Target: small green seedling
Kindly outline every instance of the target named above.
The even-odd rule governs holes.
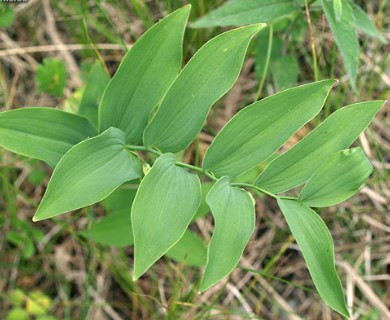
[[[286,152],[275,157],[275,153],[298,130],[320,112],[335,81],[327,80],[306,84],[283,91],[249,105],[236,114],[218,134],[207,151],[201,167],[177,161],[175,154],[186,149],[200,133],[212,105],[230,89],[238,77],[251,39],[263,28],[265,24],[255,24],[225,32],[207,42],[181,70],[183,37],[190,10],[188,5],[165,17],[146,32],[127,53],[113,79],[91,77],[105,90],[100,102],[88,94],[88,107],[80,109],[81,115],[68,113],[52,108],[24,108],[0,113],[0,146],[19,154],[42,160],[54,168],[47,190],[33,218],[38,221],[101,202],[113,214],[90,229],[89,237],[105,243],[120,245],[134,245],[134,280],[138,279],[160,258],[166,254],[180,260],[187,256],[188,242],[196,255],[188,259],[191,265],[205,265],[200,291],[206,290],[227,276],[236,266],[253,232],[255,224],[255,202],[248,188],[276,199],[302,252],[315,285],[320,295],[329,306],[344,316],[348,314],[341,283],[335,269],[334,247],[330,233],[321,218],[311,207],[321,207],[333,205],[353,195],[371,173],[372,167],[360,147],[347,149],[369,124],[384,103],[380,101],[368,101],[347,106],[335,112],[302,140]],[[206,253],[199,238],[187,230],[194,217],[205,215],[205,207],[210,206],[216,226]],[[269,163],[258,177],[249,182],[232,180],[265,161]],[[304,185],[298,198],[286,194],[289,190]],[[145,153],[156,159],[150,170],[145,164]],[[201,184],[199,176],[203,176],[209,182]],[[135,185],[135,190],[126,190]]]
[[[42,64],[37,67],[36,74],[36,80],[40,92],[48,93],[54,96],[59,97],[63,96],[66,83],[66,68],[65,64],[61,61],[57,59],[44,59]]]

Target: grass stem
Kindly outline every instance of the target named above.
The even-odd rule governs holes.
[[[265,82],[265,81],[267,77],[269,66],[272,52],[273,40],[273,26],[271,23],[269,26],[269,38],[267,52],[265,64],[264,68],[260,82],[258,90],[255,97],[255,101],[257,101],[261,96]]]

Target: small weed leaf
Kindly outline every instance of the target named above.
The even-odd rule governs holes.
[[[40,91],[43,92],[48,93],[54,96],[59,97],[63,96],[63,92],[66,84],[66,68],[65,64],[61,61],[57,59],[44,59],[42,64],[37,67],[36,74],[36,80]]]

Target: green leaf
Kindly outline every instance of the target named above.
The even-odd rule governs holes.
[[[206,197],[209,192],[213,186],[215,184],[211,182],[205,182],[207,183],[202,183],[201,187],[202,191],[201,203],[193,219],[194,220],[201,218],[207,215],[210,211],[209,205],[207,204]]]
[[[109,212],[106,217],[103,218],[93,224],[90,230],[86,230],[83,234],[93,241],[116,247],[123,247],[131,245],[134,243],[130,216],[132,204],[136,195],[137,189],[127,188],[129,187],[125,185],[116,190],[103,200],[103,204],[105,208]]]
[[[333,0],[333,4],[336,20],[338,22],[340,22],[342,17],[342,15],[343,5],[342,0]]]
[[[134,242],[130,214],[130,210],[119,210],[111,213],[93,224],[90,230],[84,233],[90,240],[106,245],[117,247],[122,247],[131,246]],[[182,238],[164,255],[174,260],[190,266],[200,267],[205,265],[207,256],[206,247],[201,239],[191,231],[187,230]]]
[[[213,172],[218,177],[225,175],[232,177],[236,176],[259,164],[270,156],[301,127],[318,113],[322,107],[334,82],[333,80],[325,80],[304,85],[283,91],[260,101],[256,102],[242,110],[232,118],[216,137],[207,151],[204,160],[203,169]]]
[[[157,113],[145,131],[144,138],[145,145],[149,147],[155,147],[165,152],[176,152],[185,149],[200,132],[211,106],[232,87],[238,76],[242,66],[247,48],[251,39],[264,25],[253,25],[237,29],[226,32],[210,40],[196,53],[182,71],[165,96]]]
[[[43,169],[38,169],[34,167],[30,172],[27,177],[30,184],[37,186],[42,184],[43,183],[45,178],[46,178],[46,171],[42,170]]]
[[[130,210],[118,210],[120,211],[115,211],[109,214],[92,225],[91,229],[84,234],[89,238],[94,241],[99,243],[116,247],[123,247],[132,245],[134,243],[131,223],[130,214]]]
[[[59,97],[63,96],[63,92],[65,87],[67,74],[66,73],[66,68],[65,64],[61,61],[57,59],[44,59],[42,64],[39,65],[36,70],[36,80],[40,92],[48,93],[54,96]]]
[[[14,7],[8,4],[0,3],[0,29],[9,27],[10,26],[11,26],[15,19],[15,13],[13,8]]]
[[[85,139],[96,135],[96,131],[85,118],[74,114],[64,112],[57,109],[49,108],[33,107],[35,108],[23,108],[0,113],[0,146],[13,152],[26,156],[42,160],[54,167],[63,155],[74,145]]]
[[[333,240],[325,224],[318,214],[299,201],[282,199],[278,199],[278,203],[287,222],[301,250],[314,283],[322,299],[333,309],[346,317],[349,317],[341,283],[339,278],[335,269],[335,262]]]
[[[131,216],[133,228],[134,240],[134,280],[138,279],[144,273],[162,256],[174,246],[184,234],[199,206],[201,198],[201,188],[199,178],[195,175],[175,165],[175,156],[172,154],[165,154],[158,158],[149,172],[141,182],[133,204]]]
[[[195,234],[187,229],[182,238],[164,255],[170,258],[177,261],[185,264],[189,266],[201,267],[205,265],[207,257],[207,253],[206,248],[202,240]]]
[[[256,50],[255,71],[257,78],[261,80],[266,64],[267,56],[267,52],[269,44],[269,31],[268,26],[260,31],[257,37],[257,42],[258,44]],[[271,64],[281,56],[282,49],[283,45],[283,41],[281,37],[277,36],[274,31],[273,35],[271,52],[270,61]],[[267,73],[268,75],[274,69],[272,68],[268,68]]]
[[[94,126],[96,129],[98,126],[98,107],[105,88],[109,82],[110,78],[99,61],[96,61],[89,74],[85,89],[78,109],[78,113],[86,117]]]
[[[110,128],[98,136],[81,142],[68,151],[60,161],[56,167],[50,180],[45,194],[32,221],[38,221],[58,215],[62,213],[81,208],[95,203],[104,199],[123,183],[140,177],[142,171],[139,159],[125,149],[125,135],[121,130],[114,128]]]
[[[297,186],[308,179],[319,167],[323,163],[332,155],[338,151],[348,148],[359,135],[370,123],[383,104],[383,101],[368,101],[347,106],[335,112],[302,140],[289,150],[272,161],[263,171],[256,181],[256,185],[271,192],[277,193],[286,191]]]
[[[359,46],[357,34],[354,25],[354,18],[351,6],[346,2],[343,3],[343,8],[340,22],[337,19],[332,4],[326,0],[322,0],[323,8],[337,45],[341,53],[347,72],[351,86],[356,91],[356,84],[357,70],[359,55]]]
[[[291,15],[299,10],[299,7],[294,4],[293,1],[279,0],[231,0],[220,7],[212,11],[192,24],[191,27],[196,28],[205,28],[217,26],[239,26],[261,22],[270,23],[288,15]]]
[[[185,6],[166,17],[149,29],[134,45],[125,56],[113,78],[110,82],[103,96],[100,107],[100,132],[112,126],[119,128],[126,133],[126,141],[131,144],[141,144],[143,131],[146,126],[150,112],[160,101],[177,76],[181,66],[183,36],[190,10],[190,6]]]
[[[207,197],[207,202],[211,208],[215,223],[214,232],[209,245],[207,259],[207,263],[200,287],[200,291],[204,291],[231,273],[238,263],[247,244],[255,228],[255,217],[254,200],[247,191],[229,186],[229,177],[222,177],[211,190]]]
[[[353,11],[354,18],[354,23],[356,28],[370,36],[374,37],[378,39],[383,43],[386,43],[386,40],[383,35],[377,28],[375,24],[367,14],[364,10],[357,5],[353,3],[351,3]]]
[[[24,308],[16,307],[18,308],[12,308],[8,313],[5,319],[6,320],[28,320],[30,319],[30,315],[29,314]]]
[[[275,86],[278,91],[289,88],[297,84],[300,71],[298,62],[296,56],[292,56],[284,55],[274,61],[271,65],[273,82],[274,82]]]
[[[107,211],[114,211],[127,210],[130,212],[132,204],[136,194],[137,190],[137,188],[131,186],[127,186],[126,184],[119,188],[112,193],[106,198],[103,201],[103,205]]]
[[[299,197],[300,200],[309,206],[314,207],[325,207],[333,205],[343,201],[347,199],[353,195],[370,175],[373,169],[369,161],[366,157],[362,149],[360,147],[351,149],[339,151],[332,156],[325,162],[314,173],[302,190]]]

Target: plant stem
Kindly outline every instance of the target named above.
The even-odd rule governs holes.
[[[128,150],[133,151],[143,151],[148,152],[159,156],[163,153],[161,153],[157,150],[156,149],[148,148],[144,146],[127,145],[125,146]]]
[[[245,187],[253,189],[258,191],[275,199],[279,198],[286,199],[296,200],[297,198],[293,197],[283,196],[279,196],[261,188],[255,185],[247,183],[231,183],[231,186],[244,188]],[[204,170],[203,168],[193,165],[178,161],[176,161],[176,165],[199,173],[205,175],[214,181],[218,181],[218,178],[211,173]],[[151,153],[160,156],[162,153],[155,149],[142,146],[126,145],[127,150],[132,151],[143,151]]]
[[[217,179],[215,176],[208,172],[204,170],[200,167],[195,166],[181,162],[176,161],[176,165],[181,167],[189,169],[200,173],[205,175],[214,181],[218,181],[218,177]]]
[[[254,189],[275,199],[277,199],[277,196],[274,194],[263,189],[252,184],[244,183],[233,183],[230,185],[237,187],[246,187]]]
[[[269,24],[269,40],[268,44],[267,53],[265,64],[262,76],[260,82],[258,90],[255,97],[255,101],[256,101],[260,98],[268,72],[271,55],[272,51],[273,39],[273,24]]]
[[[280,196],[270,192],[255,185],[247,183],[231,183],[231,186],[237,187],[241,187],[241,188],[245,187],[253,189],[258,191],[275,199],[281,198],[284,199],[295,200],[298,198],[286,196]]]
[[[319,75],[317,61],[317,57],[315,43],[313,28],[312,26],[310,13],[309,9],[309,5],[307,1],[308,0],[305,0],[305,10],[308,24],[310,37],[311,46],[313,61],[314,77],[315,81],[318,81],[319,79]]]

